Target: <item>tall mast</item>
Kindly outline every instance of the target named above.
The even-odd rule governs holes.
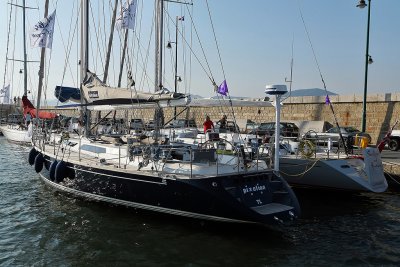
[[[46,47],[42,47],[41,50],[41,54],[39,72],[39,80],[38,89],[37,104],[36,117],[39,118],[39,113],[41,98],[42,88],[43,84],[44,72],[44,64]],[[48,10],[49,0],[46,0],[45,5],[45,10],[44,17],[46,18],[48,15]]]
[[[23,0],[23,39],[24,57],[24,96],[27,96],[27,60],[26,43],[26,13],[25,11],[26,7],[25,0]]]
[[[89,57],[88,58],[89,50],[89,0],[82,0],[81,5],[81,13],[82,11],[81,20],[81,41],[80,62],[80,79],[81,83],[82,83],[87,74]]]
[[[156,39],[155,37],[156,45],[155,43],[156,50],[155,48],[156,53],[155,58],[156,62],[155,67],[155,91],[162,89],[162,71],[163,65],[162,67],[163,61],[162,63],[163,51],[163,22],[164,4],[164,0],[157,0],[156,15]]]
[[[121,58],[120,67],[119,75],[118,80],[118,87],[121,87],[122,74],[124,65],[126,51],[127,47],[128,37],[128,29],[125,30],[124,38],[124,42],[122,54]]]
[[[115,0],[115,6],[113,12],[111,27],[111,29],[109,37],[107,52],[106,58],[105,71],[104,69],[103,83],[106,83],[108,75],[109,64],[113,38],[114,28],[115,27],[116,15],[118,4],[118,0]]]
[[[80,85],[82,90],[83,82],[87,74],[88,69],[89,57],[88,58],[89,52],[89,0],[82,0],[81,3],[81,40],[80,63],[80,80],[81,84]],[[84,123],[85,127],[85,136],[88,137],[90,129],[90,115],[85,105],[86,101],[83,94],[81,89],[81,102],[82,106],[81,111],[81,119]]]

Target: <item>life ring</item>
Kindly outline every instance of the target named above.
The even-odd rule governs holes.
[[[42,154],[40,153],[38,153],[35,158],[34,163],[34,168],[37,173],[41,172],[41,171],[43,168],[44,158]]]
[[[58,163],[57,159],[56,161],[55,159],[51,164],[49,170],[49,177],[51,181],[54,181],[55,179],[55,175],[56,167]]]
[[[32,166],[35,162],[35,160],[36,156],[40,153],[34,148],[32,148],[29,153],[28,158],[28,163]]]
[[[56,166],[55,171],[55,182],[58,183],[63,181],[66,176],[66,166],[64,162],[63,161],[59,161]]]
[[[315,145],[312,141],[308,140],[302,140],[299,145],[298,147],[298,151],[302,156],[306,158],[310,158],[314,155],[315,151]]]

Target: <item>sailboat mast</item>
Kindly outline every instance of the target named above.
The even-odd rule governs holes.
[[[127,47],[128,37],[128,29],[125,30],[124,38],[124,42],[122,54],[120,65],[120,68],[118,80],[118,87],[121,87],[122,74],[124,65],[126,51]]]
[[[24,96],[27,96],[27,60],[26,43],[26,13],[25,11],[26,7],[25,0],[23,0],[23,39],[24,57]]]
[[[80,82],[81,82],[80,86],[82,91],[83,82],[87,74],[88,69],[89,57],[89,0],[81,0],[81,40],[80,63]],[[85,136],[88,137],[90,129],[90,115],[85,104],[86,104],[86,100],[81,92],[81,102],[82,106],[81,111],[81,120],[85,122]]]
[[[89,0],[82,0],[81,5],[81,13],[82,11],[81,20],[81,41],[80,62],[80,80],[82,84],[87,73],[89,57],[88,58],[89,52]]]
[[[113,36],[116,18],[116,14],[118,5],[118,0],[115,0],[115,6],[113,12],[111,27],[108,44],[106,59],[105,70],[104,69],[103,83],[107,83],[109,65],[110,59],[111,50],[112,46]]]
[[[39,118],[39,113],[41,98],[42,88],[43,84],[44,72],[44,64],[46,47],[42,47],[41,50],[40,64],[39,71],[39,82],[38,87],[37,106],[36,117]],[[46,0],[45,5],[45,10],[44,15],[45,19],[48,15],[48,12],[49,0]]]
[[[156,68],[155,73],[155,91],[162,89],[162,68],[163,61],[162,63],[163,51],[163,22],[164,4],[164,0],[157,0],[156,17],[156,36],[155,40],[156,40],[155,48],[156,53],[155,57],[156,61],[155,68]]]

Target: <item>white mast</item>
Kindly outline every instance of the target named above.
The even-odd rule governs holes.
[[[80,62],[80,79],[81,83],[82,83],[87,74],[89,58],[88,56],[89,52],[89,0],[82,0],[81,5],[81,41]]]
[[[25,0],[23,0],[23,39],[24,57],[24,92],[24,96],[27,96],[27,60],[26,43],[26,13],[25,11],[26,7]]]
[[[162,89],[162,72],[163,64],[162,60],[163,54],[163,20],[164,4],[164,0],[157,0],[156,7],[156,28],[155,35],[156,33],[155,44],[155,91]]]
[[[46,47],[42,47],[41,50],[41,54],[39,72],[39,80],[38,89],[37,104],[36,117],[39,118],[39,114],[41,98],[42,88],[43,84],[44,70],[44,64]],[[45,10],[44,17],[47,18],[48,14],[48,10],[49,0],[46,0],[45,5]]]
[[[81,84],[80,85],[82,90],[83,82],[88,72],[89,54],[89,0],[81,0],[81,40],[80,63],[80,80]],[[85,123],[85,136],[88,137],[90,128],[90,115],[85,105],[87,101],[85,100],[81,89],[81,102],[82,106],[81,111],[81,118]]]

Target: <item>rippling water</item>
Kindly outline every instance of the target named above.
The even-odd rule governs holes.
[[[400,262],[400,193],[347,195],[342,193],[323,194],[297,191],[303,210],[303,217],[295,225],[276,230],[260,227],[211,223],[157,214],[76,199],[56,192],[44,184],[26,160],[29,149],[8,142],[0,136],[0,266],[202,266],[398,266]]]

